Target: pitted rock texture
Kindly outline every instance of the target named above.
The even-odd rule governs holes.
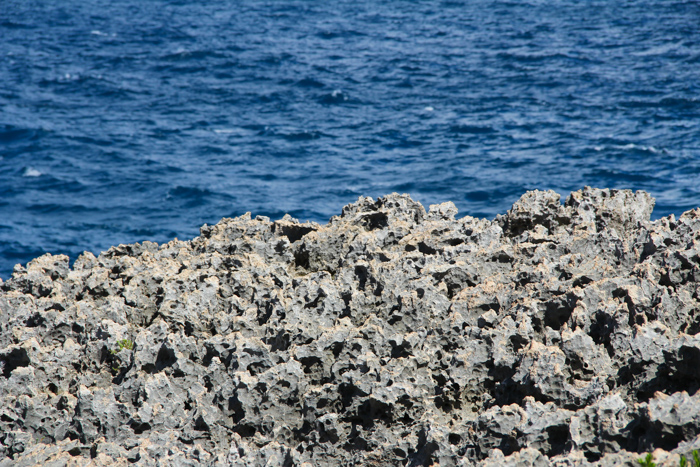
[[[323,226],[286,217],[277,221],[247,215],[201,228],[201,236],[190,241],[120,245],[96,257],[86,252],[70,268],[68,257],[45,255],[16,270],[0,287],[0,465],[306,465],[637,465],[635,460],[652,451],[658,461],[673,463],[700,445],[700,209],[650,222],[654,201],[647,193],[586,188],[570,195],[563,205],[555,192],[528,191],[508,213],[492,221],[467,217],[456,219],[457,209],[450,202],[425,208],[406,195],[393,194],[380,199],[360,198]]]

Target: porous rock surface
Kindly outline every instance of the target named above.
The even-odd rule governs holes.
[[[85,252],[70,269],[68,257],[45,255],[21,267],[0,288],[0,465],[325,465],[632,465],[647,452],[653,452],[657,462],[677,465],[680,456],[700,447],[700,209],[650,222],[654,201],[647,193],[586,188],[570,194],[563,205],[553,191],[529,191],[505,214],[492,221],[467,217],[458,219],[452,202],[425,208],[406,195],[393,194],[380,199],[360,198],[323,226],[286,217],[277,221],[247,215],[201,228],[201,236],[192,240],[115,246],[98,257]]]

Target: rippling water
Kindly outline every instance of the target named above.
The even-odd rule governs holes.
[[[396,191],[409,193],[425,205],[452,200],[464,215],[492,217],[505,211],[527,189],[553,189],[565,195],[584,186],[645,189],[658,199],[654,218],[700,206],[700,5],[695,1],[499,1],[269,1],[210,2],[149,0],[116,2],[3,0],[0,6],[0,277],[8,278],[14,264],[47,252],[69,254],[73,259],[84,250],[99,251],[119,243],[194,237],[200,225],[249,211],[279,219],[287,211],[297,218],[325,222],[360,195],[377,196]]]

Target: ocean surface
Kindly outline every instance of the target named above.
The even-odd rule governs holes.
[[[397,1],[208,1],[126,0],[120,1],[0,0],[0,277],[7,280],[15,263],[24,263],[46,252],[68,254],[73,261],[84,249],[97,253],[119,243],[193,238],[201,225],[248,212],[277,219],[288,213],[299,219],[323,223],[361,195],[375,197],[394,192],[408,193],[425,205],[452,200],[463,215],[492,218],[505,211],[528,189],[554,189],[563,195],[586,186],[648,190],[657,200],[654,219],[700,206],[700,4],[697,0],[573,1]]]

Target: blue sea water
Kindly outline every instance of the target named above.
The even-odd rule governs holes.
[[[300,219],[325,222],[360,195],[377,197],[395,191],[409,193],[425,205],[452,200],[464,215],[488,217],[504,212],[528,189],[553,189],[565,195],[584,186],[645,189],[658,199],[654,218],[700,206],[700,4],[696,0],[574,1],[509,1],[463,0],[448,1],[352,0],[242,1],[126,0],[120,1],[4,0],[0,2],[0,277],[7,279],[15,265],[47,252],[69,254],[73,260],[85,249],[96,253],[118,243],[196,237],[200,225],[247,212],[278,218],[287,212]]]

